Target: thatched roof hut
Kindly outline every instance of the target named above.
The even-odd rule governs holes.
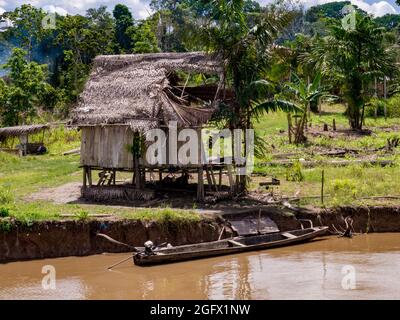
[[[223,88],[224,75],[223,62],[202,52],[192,53],[170,53],[100,56],[95,59],[92,72],[76,107],[73,111],[70,124],[82,129],[81,148],[81,163],[84,172],[82,194],[87,199],[113,199],[126,198],[129,191],[134,193],[127,198],[143,198],[146,181],[146,172],[158,170],[159,176],[159,186],[164,186],[163,173],[169,174],[170,168],[169,162],[153,165],[147,163],[144,149],[138,154],[132,151],[134,142],[140,141],[140,136],[150,129],[166,126],[171,121],[176,121],[179,129],[188,127],[196,128],[197,132],[201,132],[201,128],[213,115],[222,97],[226,98],[226,92]],[[190,165],[179,162],[175,167],[182,171],[182,179],[188,176],[188,169],[198,172],[198,198],[204,198],[203,167],[201,163]],[[219,76],[216,84],[193,87],[187,86],[189,75],[198,73]],[[115,178],[118,171],[133,171],[132,185],[118,185]],[[100,170],[99,180],[96,186],[92,180],[92,170]],[[184,86],[178,84],[179,74],[183,74],[187,78]],[[138,195],[138,189],[144,192]]]
[[[3,151],[18,154],[22,156],[29,154],[42,154],[46,151],[43,144],[43,138],[45,130],[49,129],[51,126],[44,124],[39,124],[37,125],[26,125],[7,127],[0,128],[0,151]],[[42,140],[38,143],[30,143],[28,137],[31,135],[39,133],[39,132],[43,132]],[[13,146],[14,137],[18,137],[20,143],[15,149]],[[11,144],[7,146],[7,142],[11,140]]]
[[[22,125],[20,126],[6,127],[0,128],[0,137],[6,138],[13,137],[18,137],[37,133],[49,128],[49,126],[47,125]]]
[[[180,95],[175,93],[170,83],[169,76],[172,72],[179,71],[194,73],[217,74],[222,80],[223,68],[222,62],[202,52],[192,53],[163,53],[108,56],[100,56],[95,59],[93,70],[82,94],[77,108],[73,111],[71,124],[82,127],[96,125],[120,124],[129,125],[133,131],[142,132],[166,124],[170,121],[177,121],[179,126],[183,127],[200,125],[208,121],[215,110],[215,106],[212,101],[201,101],[197,98],[197,103],[190,103]],[[220,86],[212,93],[217,94]]]

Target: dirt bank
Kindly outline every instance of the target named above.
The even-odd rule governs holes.
[[[145,222],[134,220],[106,221],[108,220],[86,221],[69,220],[71,221],[54,221],[36,222],[29,226],[24,225],[18,222],[12,224],[11,230],[5,231],[0,231],[0,262],[17,260],[89,255],[105,252],[124,252],[130,250],[122,246],[114,244],[96,235],[97,232],[102,232],[122,242],[137,246],[143,246],[144,242],[150,239],[156,244],[167,242],[177,245],[206,241],[217,240],[223,225],[218,220],[205,220],[198,222],[173,223],[169,222],[161,224],[156,222]],[[225,233],[227,237],[232,230],[227,229]]]
[[[0,234],[0,262],[30,259],[49,258],[71,256],[81,256],[109,252],[123,252],[130,251],[126,247],[114,244],[95,234],[99,232],[106,234],[115,239],[134,246],[143,246],[145,241],[151,240],[156,244],[168,242],[175,246],[180,245],[218,240],[222,230],[222,239],[238,234],[232,230],[231,225],[221,218],[219,213],[208,213],[204,211],[202,220],[189,222],[176,220],[163,222],[147,222],[136,220],[101,219],[81,221],[77,220],[51,221],[35,222],[28,226],[20,222],[13,222],[4,218],[1,223]],[[300,227],[293,214],[285,212],[281,209],[274,207],[263,210],[263,214],[268,215],[276,224],[281,231],[296,229]]]
[[[142,246],[144,242],[150,239],[156,244],[168,242],[174,245],[179,245],[217,240],[224,226],[223,237],[230,237],[235,232],[222,220],[217,215],[214,219],[208,218],[201,221],[185,222],[172,221],[163,223],[151,222],[144,222],[137,220],[96,220],[82,221],[72,220],[36,222],[29,226],[23,224],[19,222],[13,222],[10,229],[0,231],[0,262],[30,259],[91,255],[106,252],[125,252],[130,250],[122,246],[114,244],[96,235],[97,232],[102,232],[122,242],[137,246]],[[345,207],[333,209],[321,209],[305,210],[295,213],[288,213],[287,208],[271,207],[265,207],[261,209],[263,215],[268,215],[276,224],[281,231],[297,229],[301,227],[297,219],[311,219],[315,226],[321,225],[334,226],[339,229],[344,227],[344,218],[351,215],[354,221],[353,225],[356,232],[364,233],[369,232],[400,232],[400,207]],[[260,209],[249,209],[259,213]]]
[[[353,227],[355,232],[360,233],[383,232],[400,232],[400,207],[398,206],[389,207],[385,206],[370,206],[368,207],[342,207],[331,209],[322,209],[304,210],[304,212],[297,214],[297,218],[310,219],[313,221],[314,225],[325,225],[333,228],[333,225],[340,230],[345,227],[344,217],[350,216],[354,219]]]

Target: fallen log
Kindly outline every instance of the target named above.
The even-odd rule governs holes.
[[[78,148],[67,151],[63,153],[64,157],[66,155],[76,154],[80,154],[80,147]]]
[[[321,165],[338,166],[346,166],[355,164],[364,165],[364,164],[375,165],[386,166],[394,164],[394,161],[390,160],[335,160],[327,161],[325,160],[317,161],[299,160],[303,167],[310,168],[316,167]],[[255,167],[279,166],[291,166],[296,161],[290,160],[282,160],[280,161],[276,161],[264,162],[256,164]]]

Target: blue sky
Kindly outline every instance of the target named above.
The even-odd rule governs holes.
[[[11,10],[18,6],[25,3],[29,3],[35,6],[40,7],[52,12],[56,11],[61,14],[71,13],[69,14],[84,13],[89,8],[104,5],[108,6],[110,10],[118,3],[122,3],[128,6],[131,10],[135,18],[143,18],[149,15],[150,10],[148,4],[151,0],[0,0],[0,14],[6,10]],[[400,13],[400,7],[396,5],[394,0],[377,1],[373,0],[350,0],[350,1],[364,10],[376,16],[381,16],[387,13]],[[309,7],[313,5],[331,2],[333,0],[290,0],[302,3],[305,7]],[[265,4],[274,0],[258,0],[261,4]]]

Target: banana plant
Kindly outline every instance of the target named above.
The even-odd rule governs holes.
[[[305,135],[305,130],[308,120],[310,103],[313,101],[324,98],[329,99],[334,99],[337,97],[330,94],[326,87],[321,86],[321,73],[318,71],[311,83],[307,83],[295,73],[293,73],[293,81],[285,84],[285,89],[293,99],[295,104],[299,118],[295,127],[295,138],[294,142],[297,144],[304,143],[307,141],[307,137]]]

